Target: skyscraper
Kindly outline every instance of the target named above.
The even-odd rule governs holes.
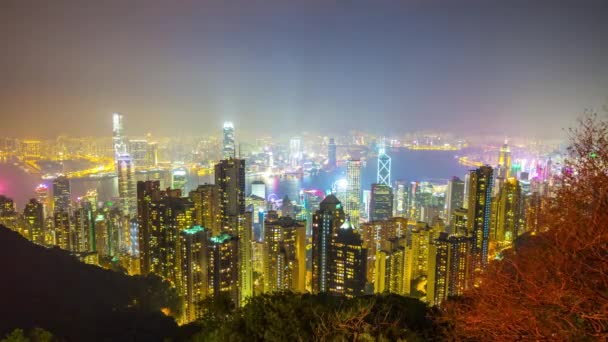
[[[266,200],[266,186],[264,182],[262,181],[256,180],[258,181],[253,181],[251,184],[251,194],[263,199]]]
[[[209,285],[209,253],[208,249],[209,245],[209,230],[197,225],[180,231],[181,259],[181,294],[184,299],[184,322],[191,322],[200,317],[199,303],[208,295]]]
[[[226,121],[228,122],[224,122],[223,129],[223,154],[222,152],[223,159],[228,159],[236,157],[235,142],[235,133],[234,126],[232,122]]]
[[[113,119],[112,123],[113,131],[113,144],[115,156],[127,153],[127,147],[126,138],[124,134],[123,115],[119,113],[113,113]]]
[[[442,232],[436,240],[431,243],[430,247],[429,274],[427,284],[427,302],[431,305],[438,305],[449,296],[453,296],[462,295],[464,291],[468,286],[468,279],[469,255],[471,238],[466,236],[452,235]]]
[[[305,292],[306,258],[306,226],[304,221],[297,221],[290,217],[283,217],[276,219],[270,219],[265,222],[265,230],[263,260],[264,292],[269,292],[285,290],[289,290],[299,292]],[[269,213],[269,217],[274,217],[273,213]]]
[[[194,221],[195,225],[199,225],[211,231],[213,235],[218,235],[221,231],[222,226],[221,201],[220,189],[218,185],[214,184],[204,184],[199,186],[196,190],[190,192],[189,196],[194,205]]]
[[[234,303],[238,305],[239,295],[238,279],[239,275],[238,266],[238,244],[239,242],[237,238],[227,233],[221,233],[220,235],[214,236],[209,239],[209,289],[208,293],[213,296],[217,296],[222,293],[228,294]]]
[[[492,228],[490,238],[496,242],[496,246],[499,251],[510,246],[515,238],[518,236],[521,222],[521,216],[522,212],[521,207],[522,202],[521,195],[521,188],[518,180],[512,177],[506,179],[499,191],[494,205],[495,209],[495,227]]]
[[[220,206],[222,213],[222,229],[236,234],[236,228],[237,216],[245,214],[245,160],[231,158],[221,161],[215,165],[215,184],[219,186],[221,199]]]
[[[347,183],[346,194],[344,201],[345,212],[348,217],[350,222],[358,229],[360,213],[359,215],[361,203],[361,163],[359,159],[352,159],[347,161],[346,170],[346,179]]]
[[[48,186],[44,185],[46,184],[41,184],[36,187],[35,191],[36,195],[36,199],[43,205],[43,215],[45,219],[47,217],[51,214],[52,210],[52,203],[49,196],[49,191]]]
[[[297,168],[300,164],[302,160],[302,142],[300,138],[299,137],[295,137],[290,139],[290,156],[289,154],[290,163],[293,168]]]
[[[136,214],[136,188],[135,167],[129,154],[125,153],[117,155],[116,160],[116,170],[118,178],[118,189],[121,208],[125,215],[130,218],[134,218]]]
[[[468,207],[468,216],[467,220],[468,228],[468,232],[472,237],[472,242],[471,253],[472,257],[471,264],[471,278],[476,279],[480,272],[486,267],[488,260],[488,253],[490,228],[491,198],[493,182],[493,171],[492,167],[486,165],[474,170],[470,171],[469,176]]]
[[[363,241],[361,236],[352,224],[347,219],[334,234],[335,236],[331,248],[331,254],[329,285],[328,293],[333,295],[344,296],[350,298],[363,295],[365,290],[367,270],[367,250],[363,245]]]
[[[393,208],[394,212],[394,216],[404,217],[407,216],[407,185],[405,181],[401,180],[396,180],[394,187],[394,204]]]
[[[35,243],[40,244],[44,244],[44,237],[43,233],[44,221],[43,205],[35,199],[30,199],[30,201],[26,204],[23,215],[26,225],[28,235],[27,236],[29,240]]]
[[[498,167],[498,173],[497,177],[504,178],[509,178],[511,171],[511,152],[506,139],[499,152]]]
[[[332,262],[331,250],[335,231],[341,227],[345,220],[345,213],[339,200],[333,195],[328,195],[320,204],[320,209],[313,214],[312,235],[312,292],[315,293],[329,292],[330,265]]]
[[[370,217],[371,221],[375,221],[386,220],[392,217],[393,207],[393,199],[392,188],[385,184],[373,183],[371,192],[370,213]]]
[[[457,177],[453,177],[448,183],[446,193],[445,206],[446,208],[445,215],[448,226],[451,222],[451,217],[454,210],[463,207],[464,195],[464,182]]]
[[[337,149],[334,138],[330,138],[329,140],[328,149],[328,168],[332,169],[337,167]]]
[[[378,156],[377,177],[376,183],[385,185],[391,187],[391,158],[386,154],[386,150],[383,142],[379,148]]]
[[[53,182],[53,192],[54,212],[58,212],[60,211],[68,213],[70,208],[71,196],[70,187],[70,183],[68,178],[64,176],[58,176]]]

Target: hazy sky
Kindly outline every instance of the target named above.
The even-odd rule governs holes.
[[[464,132],[556,136],[586,107],[597,108],[608,101],[608,1],[516,0],[501,1],[413,0],[266,1],[140,0],[0,0],[0,136],[110,135],[110,112],[123,112],[129,134],[205,134],[219,131],[224,120],[233,120],[238,129],[266,133],[302,130],[336,132],[358,129],[382,134],[431,129]]]

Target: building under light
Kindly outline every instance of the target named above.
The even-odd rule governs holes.
[[[352,224],[347,219],[334,234],[335,236],[330,251],[331,261],[329,265],[330,269],[329,286],[328,293],[332,295],[343,296],[350,298],[363,295],[365,291],[367,269],[367,250],[363,245],[363,241],[361,236]]]
[[[391,159],[386,153],[384,144],[379,148],[377,170],[377,183],[385,185],[391,187]]]
[[[359,224],[361,199],[361,161],[358,159],[354,160],[352,159],[347,161],[346,170],[346,177],[347,187],[345,197],[343,201],[344,203],[345,213],[349,219],[349,220],[357,229]]]
[[[493,182],[493,171],[492,167],[486,165],[469,172],[468,208],[467,227],[467,232],[471,235],[472,239],[471,253],[472,257],[470,270],[472,279],[477,279],[479,275],[486,266],[488,261],[490,227],[491,205],[491,198]]]
[[[329,291],[330,265],[333,261],[332,258],[332,243],[335,232],[341,227],[345,220],[345,213],[339,200],[333,195],[328,195],[320,204],[320,209],[313,214],[312,235],[312,293],[325,293]]]
[[[235,133],[234,126],[232,122],[226,121],[228,122],[224,122],[223,129],[223,154],[222,152],[223,159],[228,159],[236,157],[235,142]]]

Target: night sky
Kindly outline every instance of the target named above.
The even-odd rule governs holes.
[[[608,1],[562,0],[459,1],[455,0],[383,1],[303,1],[102,0],[0,0],[0,136],[53,137],[62,133],[73,136],[110,135],[110,112],[123,112],[129,134],[170,135],[219,133],[222,121],[233,120],[238,130],[254,134],[305,131],[336,134],[355,129],[381,134],[426,130],[515,135],[560,136],[585,108],[599,108],[608,101]]]

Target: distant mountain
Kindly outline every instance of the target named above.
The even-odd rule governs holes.
[[[18,234],[0,225],[0,336],[4,336],[16,328],[30,329],[37,327],[50,331],[58,338],[69,341],[159,341],[176,334],[177,326],[173,318],[163,315],[160,310],[166,308],[175,311],[180,305],[175,291],[158,277],[129,276],[82,263],[65,251],[55,248],[50,249],[33,244]]]

